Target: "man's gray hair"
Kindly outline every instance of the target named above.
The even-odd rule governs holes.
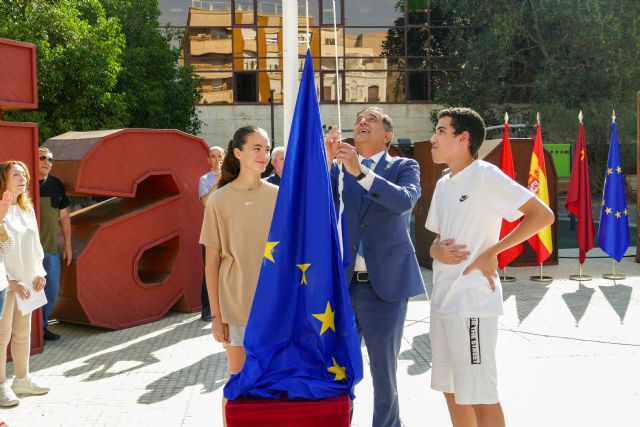
[[[52,156],[53,156],[53,154],[50,149],[46,148],[48,147],[41,146],[39,148],[38,146],[38,151],[43,151],[48,154]]]
[[[278,154],[281,153],[282,153],[284,157],[285,151],[285,147],[281,146],[277,147],[275,147],[271,152],[271,160],[275,160]]]

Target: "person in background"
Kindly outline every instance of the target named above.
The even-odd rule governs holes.
[[[283,169],[285,157],[285,147],[277,147],[272,150],[271,156],[271,163],[274,169],[274,173],[265,179],[268,182],[274,185],[279,186]]]
[[[27,191],[30,178],[26,165],[19,161],[6,161],[0,164],[0,192],[10,191],[11,204],[4,218],[4,227],[15,237],[15,250],[2,256],[8,281],[8,290],[3,314],[0,320],[0,407],[16,406],[20,402],[16,395],[39,395],[48,393],[49,388],[38,383],[29,374],[31,313],[22,315],[17,305],[17,298],[28,299],[32,292],[41,292],[45,287],[45,278],[46,272],[43,265],[44,253],[40,241],[36,216]],[[10,341],[15,373],[15,378],[10,387],[6,375],[7,347]]]
[[[216,188],[216,185],[220,178],[220,167],[225,153],[224,149],[218,146],[212,146],[209,150],[207,160],[210,166],[210,170],[199,179],[199,198],[205,208],[209,197]],[[206,283],[206,276],[203,270],[203,276],[201,286],[201,306],[202,304],[201,320],[208,322],[211,321],[211,312]],[[205,259],[205,247],[201,244],[203,260]]]
[[[61,257],[58,242],[58,235],[61,228],[63,239],[62,258],[69,266],[72,260],[71,231],[71,224],[68,207],[70,202],[66,195],[64,185],[61,180],[50,174],[51,169],[54,162],[54,156],[48,148],[40,147],[38,151],[38,165],[40,192],[40,238],[44,253],[43,265],[47,274],[47,284],[45,291],[47,303],[43,308],[43,333],[45,341],[57,341],[61,336],[49,330],[48,325],[49,316],[54,307],[59,292],[60,282]]]

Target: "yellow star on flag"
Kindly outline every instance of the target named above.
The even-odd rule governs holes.
[[[612,212],[611,208],[607,207],[605,210],[606,214],[611,214]]]
[[[616,169],[616,171],[620,174],[622,171],[621,167],[619,165]]]
[[[303,284],[307,285],[308,284],[306,278],[306,270],[311,266],[310,262],[309,264],[298,264],[296,265],[302,272],[301,286]]]
[[[628,210],[626,207],[623,212],[625,216],[628,216]]]
[[[620,218],[621,217],[621,213],[618,211],[616,211],[616,215],[615,213],[616,218]]]
[[[335,316],[335,312],[331,310],[330,302],[327,302],[326,308],[324,313],[314,314],[311,315],[322,322],[320,334],[321,335],[329,329],[331,329],[335,332],[336,331],[335,326],[334,318]]]
[[[346,378],[346,367],[344,367],[340,366],[336,360],[332,357],[333,366],[327,368],[327,371],[331,373],[335,374],[335,379],[333,380],[338,381],[342,380]]]
[[[266,242],[266,244],[263,256],[272,262],[275,263],[275,261],[272,253],[273,249],[281,242]]]
[[[607,168],[607,174],[609,175],[613,173],[613,172],[612,168]]]

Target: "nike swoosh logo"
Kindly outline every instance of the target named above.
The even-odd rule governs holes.
[[[248,201],[244,202],[245,206],[248,206],[254,203],[254,201]]]
[[[465,202],[463,201],[467,200],[468,196],[466,195],[462,195],[464,196],[461,196],[459,200],[461,202]]]

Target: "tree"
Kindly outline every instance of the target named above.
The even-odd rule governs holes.
[[[6,120],[33,121],[38,122],[41,142],[48,138],[71,130],[80,131],[130,127],[153,128],[174,128],[190,133],[198,133],[201,126],[195,107],[199,100],[200,79],[189,69],[178,65],[179,50],[170,46],[171,37],[176,35],[169,32],[161,33],[158,22],[159,12],[157,0],[1,0],[0,5],[0,36],[35,44],[37,49],[39,107],[37,111],[6,112]]]
[[[173,128],[194,134],[199,133],[202,123],[198,117],[195,105],[200,101],[200,92],[201,80],[187,67],[180,66],[178,62],[179,50],[170,46],[171,39],[182,35],[169,31],[161,33],[158,20],[160,13],[157,0],[100,0],[104,7],[108,16],[117,17],[123,25],[123,30],[126,36],[126,46],[123,57],[123,70],[118,81],[117,89],[124,94],[131,118],[128,127],[153,128]]]
[[[6,0],[0,3],[0,36],[36,44],[37,54],[39,107],[37,111],[6,112],[5,119],[38,122],[41,141],[70,130],[87,130],[124,127],[128,122],[127,106],[123,95],[114,90],[121,70],[120,60],[125,42],[118,19],[107,18],[98,0],[66,0],[46,1]]]
[[[566,0],[519,0],[515,1],[491,0],[480,2],[473,0],[435,1],[431,3],[441,12],[444,24],[451,29],[443,44],[455,65],[455,71],[444,73],[444,78],[436,82],[436,102],[443,105],[465,105],[479,110],[489,123],[499,123],[504,110],[524,112],[532,123],[536,111],[542,111],[546,142],[566,142],[575,140],[578,110],[584,110],[589,154],[594,173],[603,169],[608,147],[608,125],[613,107],[618,111],[619,122],[634,124],[635,93],[640,83],[640,1]],[[619,128],[620,143],[633,141],[633,126],[625,125]],[[593,187],[596,191],[602,183],[599,179]]]

